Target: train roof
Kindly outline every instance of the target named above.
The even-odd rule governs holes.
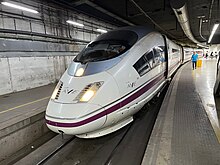
[[[138,40],[139,40],[143,37],[152,32],[155,31],[154,29],[149,26],[145,25],[147,26],[129,26],[120,28],[117,30],[127,30],[135,32],[138,36]]]
[[[124,27],[110,31],[104,34],[103,34],[96,38],[94,42],[98,41],[109,40],[117,40],[124,41],[130,45],[132,45],[139,40],[151,32],[155,31],[150,27],[148,26],[126,26],[128,27]]]

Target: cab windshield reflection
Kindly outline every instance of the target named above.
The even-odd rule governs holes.
[[[90,44],[81,51],[77,56],[74,61],[77,62],[84,63],[91,62],[102,61],[117,57],[118,56],[125,52],[127,49],[128,51],[128,47],[125,43],[118,41],[98,41]]]

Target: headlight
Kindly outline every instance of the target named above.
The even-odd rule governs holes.
[[[87,102],[94,96],[95,92],[96,91],[89,90],[88,91],[87,90],[81,98],[80,101],[83,102]]]
[[[58,99],[60,92],[62,88],[63,84],[61,81],[59,81],[53,92],[53,93],[51,97],[52,100]]]
[[[84,72],[84,68],[81,68],[77,69],[77,70],[75,74],[76,77],[81,77],[82,76]]]
[[[75,101],[80,102],[88,102],[95,94],[101,86],[102,86],[103,82],[97,82],[90,84],[85,87],[79,94],[76,98]]]

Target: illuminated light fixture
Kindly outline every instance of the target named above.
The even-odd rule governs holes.
[[[219,22],[218,24],[214,24],[213,28],[211,32],[211,34],[209,38],[208,43],[210,43],[214,35],[214,34],[216,31],[219,25]]]
[[[93,96],[94,98],[94,96],[98,90],[102,85],[104,82],[102,81],[100,82],[98,82],[92,83],[86,86],[78,95],[73,101],[80,102],[88,102]]]
[[[83,27],[84,25],[70,20],[67,20],[66,22],[73,25]]]
[[[85,93],[80,100],[82,102],[87,102],[94,96],[95,92],[96,91],[91,90],[86,91]]]
[[[76,71],[75,76],[78,77],[79,77],[83,75],[84,71],[84,69],[82,68],[80,68]]]
[[[199,44],[196,45],[204,48],[209,48],[207,46]]]
[[[60,92],[61,88],[62,90],[63,83],[60,81],[59,81],[53,92],[52,96],[51,97],[52,100],[58,99]]]
[[[58,92],[59,88],[56,87],[55,90],[54,90],[52,95],[51,98],[53,101],[55,99]]]
[[[21,6],[11,3],[7,2],[2,2],[0,3],[6,6],[18,9],[29,12],[37,14],[38,13],[40,13],[38,11],[31,9]]]
[[[103,33],[107,33],[107,31],[102,29],[97,29],[97,31]]]

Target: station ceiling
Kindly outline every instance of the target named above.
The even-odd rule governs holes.
[[[119,27],[131,25],[140,25],[149,24],[155,27],[159,31],[165,34],[170,38],[188,44],[192,43],[186,36],[183,31],[171,6],[169,0],[57,0],[53,2],[55,2],[78,11],[101,20],[104,20]],[[213,26],[216,22],[220,23],[220,0],[175,0],[178,1],[186,2],[187,10],[189,18],[189,22],[192,33],[195,39],[200,42],[207,42]],[[216,32],[210,44],[220,44],[220,26]],[[157,27],[160,26],[160,28]]]

